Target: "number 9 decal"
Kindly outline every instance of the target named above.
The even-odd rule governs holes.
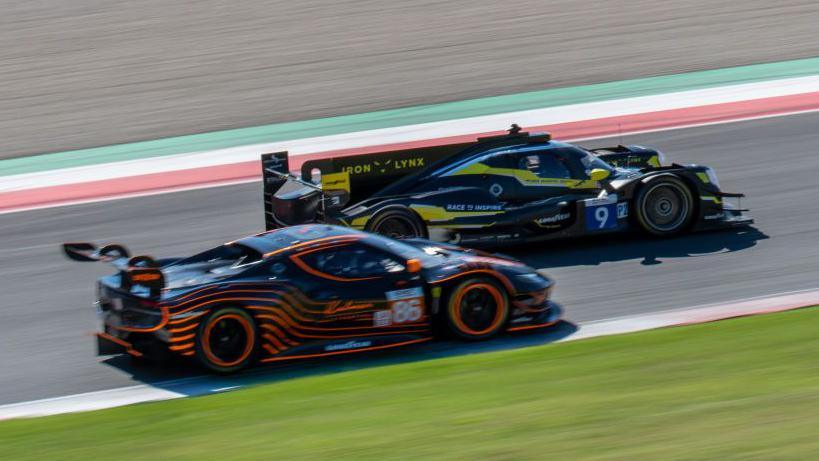
[[[597,207],[594,214],[595,218],[599,225],[597,228],[602,229],[606,226],[609,216],[609,210],[605,207]]]
[[[609,204],[587,207],[585,214],[586,226],[587,230],[592,231],[616,228],[617,226],[617,207],[616,203]]]

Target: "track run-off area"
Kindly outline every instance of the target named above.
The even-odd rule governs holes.
[[[200,374],[196,369],[134,368],[126,358],[96,359],[91,334],[98,326],[92,306],[94,279],[110,270],[106,265],[74,265],[61,256],[58,244],[65,241],[117,242],[128,245],[134,253],[161,256],[183,255],[262,229],[261,189],[255,157],[272,147],[286,146],[303,157],[368,150],[373,144],[402,145],[463,137],[504,128],[511,122],[552,130],[560,139],[587,139],[580,144],[589,147],[632,143],[657,146],[677,162],[709,164],[717,170],[723,190],[748,194],[743,202],[757,222],[753,228],[689,235],[667,240],[647,240],[627,235],[506,250],[533,266],[547,269],[558,282],[555,299],[565,307],[568,321],[582,323],[816,288],[819,263],[819,214],[816,147],[819,143],[818,87],[811,72],[791,64],[787,72],[764,74],[758,68],[737,81],[717,74],[676,77],[676,86],[660,79],[595,89],[621,98],[592,97],[588,86],[536,97],[472,102],[473,111],[465,110],[448,119],[440,115],[446,107],[418,108],[417,112],[356,120],[391,120],[391,126],[354,125],[354,130],[333,132],[330,118],[297,132],[311,134],[291,139],[266,138],[260,127],[246,144],[224,144],[226,139],[242,139],[241,132],[189,139],[187,151],[184,140],[165,140],[146,146],[130,145],[0,162],[0,208],[7,208],[0,218],[0,276],[3,308],[0,312],[0,404],[174,380]],[[166,174],[204,168],[210,173],[251,161],[256,167],[230,179],[211,175],[182,185],[169,183],[160,188],[113,193],[107,187],[142,175]],[[324,364],[289,365],[264,368],[252,372],[260,381],[361,366],[361,359],[346,359]],[[472,348],[454,347],[453,354],[544,342],[555,339],[552,333],[525,339],[503,338]],[[447,352],[440,344],[384,354],[404,360]],[[92,193],[67,201],[53,187],[79,188],[97,181],[111,181]],[[45,200],[9,205],[8,198],[33,196],[46,190]],[[319,137],[322,125],[333,138],[317,147],[303,141]],[[439,114],[436,119],[401,119],[418,113]],[[486,118],[465,124],[466,115]],[[563,95],[555,105],[542,102]],[[89,203],[62,206],[75,200]],[[282,127],[264,127],[269,133]]]

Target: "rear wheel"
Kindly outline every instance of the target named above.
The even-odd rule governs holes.
[[[473,278],[465,281],[456,286],[449,297],[446,319],[451,332],[459,338],[467,340],[480,340],[490,338],[502,330],[506,323],[509,315],[509,306],[508,297],[503,287],[493,280],[488,278]]]
[[[658,236],[669,236],[677,234],[686,229],[690,223],[693,216],[694,208],[693,196],[689,188],[680,180],[670,177],[662,177],[650,181],[643,186],[636,197],[635,204],[637,220],[641,228],[650,234]]]
[[[368,223],[367,230],[371,232],[379,234],[396,239],[426,238],[426,228],[424,224],[411,210],[402,208],[388,210],[377,215]]]
[[[196,357],[203,366],[218,373],[232,373],[247,367],[252,361],[255,355],[257,344],[257,333],[254,320],[248,313],[240,309],[227,307],[214,310],[201,324],[198,332],[196,346]]]

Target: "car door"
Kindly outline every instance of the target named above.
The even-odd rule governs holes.
[[[427,316],[422,282],[418,274],[408,270],[406,261],[383,250],[362,242],[355,242],[296,253],[289,257],[290,261],[302,274],[293,281],[312,303],[311,312],[320,311],[317,321],[329,327],[340,327],[372,329],[376,332],[404,331],[408,328],[426,328]],[[350,336],[360,336],[359,332],[351,331]],[[337,338],[339,330],[333,330],[332,336]]]

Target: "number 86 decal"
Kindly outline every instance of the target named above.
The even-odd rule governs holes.
[[[420,319],[422,315],[421,303],[420,299],[410,299],[406,300],[395,301],[392,305],[392,319],[393,323],[397,323],[414,322]]]

